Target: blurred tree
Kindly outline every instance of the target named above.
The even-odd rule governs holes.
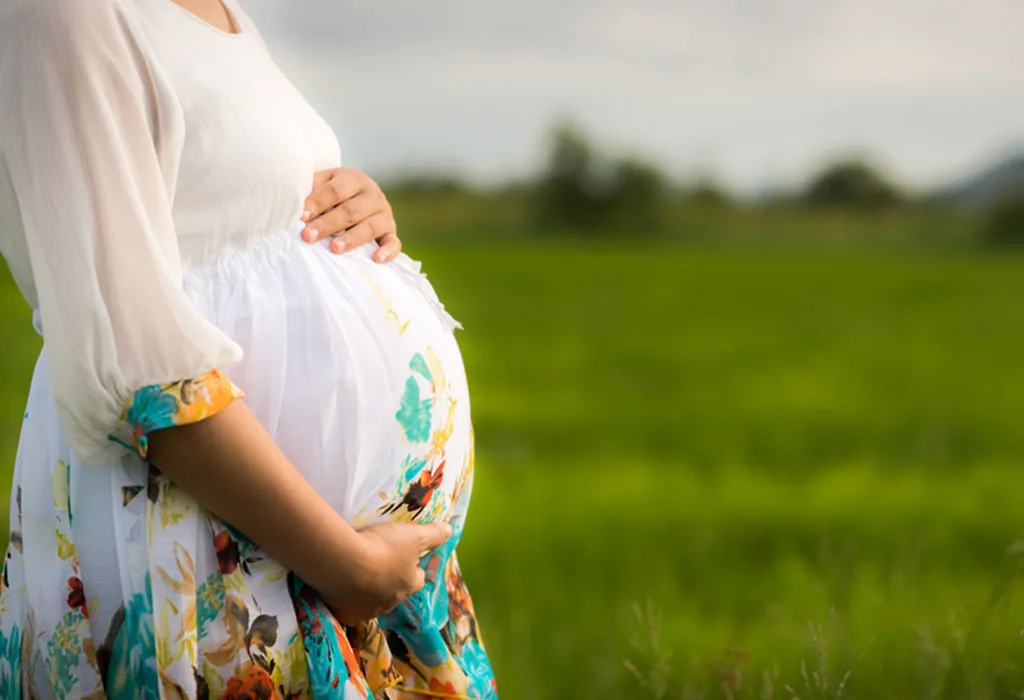
[[[608,194],[609,201],[607,208],[618,228],[625,228],[632,233],[654,232],[664,227],[669,188],[667,179],[660,169],[650,162],[637,158],[625,157],[613,163]]]
[[[705,176],[698,179],[686,194],[686,199],[695,204],[714,207],[722,207],[731,205],[732,201],[730,195],[726,189],[710,176]]]
[[[1003,247],[1024,247],[1024,190],[1015,195],[1004,199],[1000,204],[993,208],[989,216],[985,232],[986,243]]]
[[[598,225],[603,212],[598,211],[602,206],[599,182],[597,157],[589,141],[576,126],[562,122],[553,129],[547,163],[537,182],[537,203],[540,215],[544,222],[557,226],[579,227]]]
[[[643,159],[632,157],[609,159],[596,150],[580,129],[573,125],[561,123],[553,129],[548,160],[536,183],[535,202],[540,219],[545,226],[599,232],[628,230],[630,234],[652,232],[662,226],[669,191],[667,179],[655,165]]]
[[[862,160],[851,159],[838,162],[828,166],[812,179],[804,194],[804,201],[814,206],[831,206],[865,208],[882,208],[891,206],[901,202],[903,198],[897,187],[877,169]]]

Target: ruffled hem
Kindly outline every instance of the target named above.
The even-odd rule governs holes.
[[[439,299],[427,277],[421,270],[422,264],[404,254],[400,253],[391,264],[402,273],[423,296],[438,316],[445,330],[450,332],[455,329],[462,329],[462,325],[447,312],[444,305]]]

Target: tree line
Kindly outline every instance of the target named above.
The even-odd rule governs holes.
[[[532,181],[510,186],[525,197],[538,225],[544,228],[595,234],[628,230],[636,234],[655,233],[672,225],[670,212],[685,204],[703,208],[774,207],[857,212],[878,212],[918,207],[941,207],[947,204],[912,196],[879,167],[862,158],[846,157],[827,163],[796,191],[765,197],[756,203],[740,202],[711,178],[703,178],[687,185],[678,185],[653,161],[629,155],[608,154],[596,147],[583,131],[573,124],[561,123],[551,131],[545,162]],[[992,245],[1024,247],[1024,184],[983,211],[982,237]],[[402,183],[404,189],[457,190],[463,186],[452,177],[408,179]]]

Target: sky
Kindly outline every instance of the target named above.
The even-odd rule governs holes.
[[[448,171],[485,183],[520,178],[542,165],[552,124],[572,120],[608,151],[653,159],[678,178],[709,176],[742,193],[797,185],[828,160],[852,153],[868,157],[909,188],[924,190],[962,178],[1010,151],[1024,150],[1024,2],[1017,0],[494,0],[241,0],[284,71],[338,132],[345,162],[381,178],[408,170]]]

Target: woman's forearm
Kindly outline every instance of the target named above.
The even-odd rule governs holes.
[[[240,398],[214,416],[195,423],[153,432],[150,436],[149,458],[162,472],[206,508],[244,533],[277,561],[315,588],[324,592],[337,590],[340,583],[360,577],[360,536],[314,489],[282,452],[245,403]]]

